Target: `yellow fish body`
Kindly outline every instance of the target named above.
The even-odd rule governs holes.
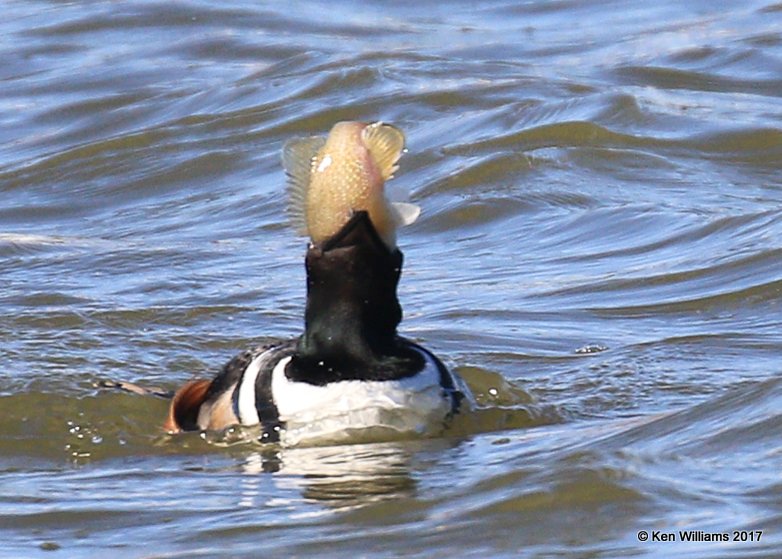
[[[287,142],[283,149],[283,162],[289,180],[290,212],[292,220],[299,231],[310,236],[313,243],[319,244],[337,233],[356,211],[367,211],[375,229],[388,247],[393,250],[396,246],[396,228],[413,223],[421,211],[416,205],[387,201],[384,186],[398,168],[397,162],[404,149],[405,135],[398,129],[386,123],[339,122],[333,126],[328,136],[296,139]]]

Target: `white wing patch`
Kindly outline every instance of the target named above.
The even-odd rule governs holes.
[[[260,371],[261,361],[265,354],[261,354],[253,359],[244,372],[239,388],[237,411],[241,425],[255,425],[261,422],[257,411],[256,402],[256,393],[255,389],[256,381]]]

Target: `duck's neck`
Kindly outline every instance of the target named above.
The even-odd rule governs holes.
[[[321,245],[310,247],[306,257],[307,285],[307,300],[305,316],[305,330],[299,341],[296,352],[287,371],[288,376],[298,380],[319,384],[340,380],[394,378],[408,374],[416,365],[410,351],[400,345],[396,329],[402,318],[402,310],[397,298],[396,290],[401,273],[403,256],[399,249],[389,250],[378,235],[365,212],[357,212],[349,222],[333,237]]]

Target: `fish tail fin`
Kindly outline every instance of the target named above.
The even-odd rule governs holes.
[[[381,122],[376,122],[366,126],[362,132],[363,141],[365,145],[370,152],[381,173],[383,180],[389,180],[398,168],[397,163],[405,148],[405,137],[401,130],[389,124]]]

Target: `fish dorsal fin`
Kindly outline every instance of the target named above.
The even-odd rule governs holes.
[[[295,138],[288,141],[284,144],[282,152],[282,161],[287,176],[288,204],[288,214],[291,222],[297,232],[303,235],[307,235],[306,208],[306,199],[311,179],[312,171],[317,154],[326,143],[326,138],[319,136],[302,138]]]
[[[395,220],[398,226],[406,226],[415,222],[419,216],[421,211],[420,207],[414,204],[403,202],[392,202],[391,205]]]
[[[370,152],[381,173],[383,180],[388,180],[398,168],[397,163],[404,149],[405,143],[405,136],[400,130],[393,126],[382,122],[377,122],[372,124],[367,125],[362,132],[363,141],[366,147]]]

